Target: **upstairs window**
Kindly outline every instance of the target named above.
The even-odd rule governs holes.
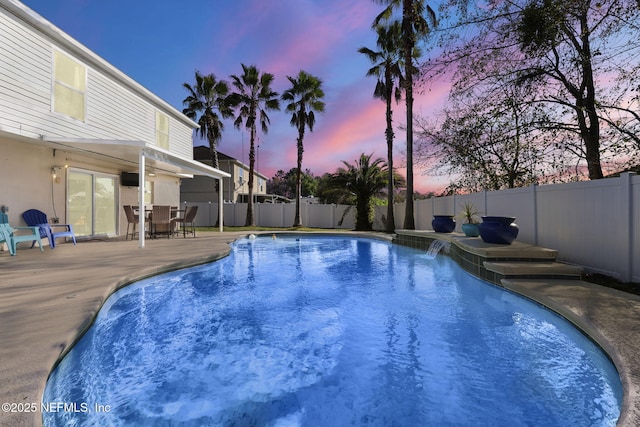
[[[156,144],[160,147],[169,150],[169,121],[168,116],[156,110]]]
[[[84,122],[86,113],[86,88],[87,72],[85,66],[63,53],[56,50],[54,53],[54,74],[53,97],[53,111]]]

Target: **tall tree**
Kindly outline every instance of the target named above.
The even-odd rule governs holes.
[[[211,159],[213,167],[219,168],[217,146],[221,139],[222,133],[224,126],[222,119],[231,117],[233,113],[230,107],[227,99],[229,91],[228,84],[223,80],[217,80],[215,74],[202,75],[199,71],[195,71],[195,83],[193,86],[185,82],[183,86],[189,93],[187,97],[182,101],[185,106],[183,112],[185,115],[198,123],[200,127],[197,131],[200,136],[208,140]]]
[[[293,200],[296,194],[297,178],[297,168],[293,167],[286,173],[282,170],[278,170],[274,176],[267,181],[267,193],[272,194],[279,195]],[[318,181],[310,170],[306,169],[301,176],[301,193],[302,197],[317,195],[318,187]]]
[[[413,169],[413,77],[419,70],[414,64],[414,53],[418,39],[426,37],[436,25],[436,16],[434,10],[423,0],[373,0],[377,3],[387,6],[374,21],[374,25],[378,25],[381,20],[391,20],[395,10],[402,9],[401,25],[402,31],[402,48],[404,60],[404,84],[406,107],[406,159],[407,199],[405,216],[403,228],[408,229],[415,229],[413,194],[414,192]]]
[[[387,206],[386,233],[393,233],[395,229],[394,205],[393,156],[393,143],[394,137],[392,113],[392,100],[400,101],[401,97],[400,87],[405,84],[402,72],[403,62],[401,46],[401,26],[399,21],[394,21],[388,26],[376,25],[377,41],[377,51],[366,47],[360,47],[359,52],[367,56],[370,62],[374,64],[368,71],[366,75],[377,77],[377,81],[373,96],[386,102],[386,128],[385,132],[387,147],[388,182],[387,187]],[[414,56],[419,56],[419,51],[415,51]]]
[[[558,120],[539,124],[542,131],[572,134],[566,141],[580,141],[580,148],[574,152],[586,166],[590,180],[603,177],[603,163],[629,157],[633,139],[633,130],[640,121],[635,94],[640,73],[640,38],[636,37],[640,30],[640,12],[634,0],[614,0],[599,2],[588,0],[569,0],[561,2],[550,0],[520,0],[493,3],[494,7],[486,8],[464,0],[452,0],[447,4],[460,20],[453,27],[440,64],[455,64],[457,71],[454,85],[483,85],[488,76],[503,75],[516,84],[527,84],[535,88],[528,102],[545,104],[553,109]],[[518,68],[504,67],[505,63],[494,58],[508,59],[508,63]]]
[[[335,174],[331,175],[330,182],[330,187],[341,191],[349,197],[355,197],[356,215],[356,220],[355,229],[361,231],[368,231],[372,230],[373,220],[373,206],[372,201],[373,197],[379,195],[382,190],[386,187],[387,183],[386,165],[383,159],[379,158],[372,161],[372,155],[361,154],[360,158],[351,164],[343,160],[344,167],[339,168]]]
[[[280,109],[278,93],[272,90],[271,85],[274,79],[274,75],[269,73],[260,73],[256,66],[242,64],[243,74],[239,76],[231,75],[232,81],[237,91],[230,95],[231,102],[237,109],[237,115],[233,125],[239,129],[243,124],[250,133],[249,168],[248,186],[249,190],[245,226],[255,226],[253,199],[253,189],[255,165],[255,144],[258,121],[263,133],[267,134],[270,121],[267,111]]]
[[[302,161],[304,148],[303,144],[305,131],[308,126],[311,133],[315,124],[315,112],[323,113],[325,108],[325,103],[322,101],[324,97],[324,92],[322,88],[322,80],[301,70],[296,77],[287,76],[292,86],[283,93],[282,100],[287,102],[286,111],[292,114],[290,124],[298,129],[297,148],[296,202],[296,209],[293,227],[298,227],[302,226],[300,211]]]
[[[535,127],[538,122],[546,120],[545,114],[540,105],[530,105],[523,101],[527,95],[523,86],[497,88],[492,92],[471,93],[465,92],[449,98],[449,105],[442,114],[442,124],[438,127],[417,118],[418,133],[420,142],[416,149],[416,158],[425,161],[436,159],[435,169],[440,170],[453,177],[446,192],[477,192],[483,190],[494,190],[524,186],[544,180],[540,176],[549,170],[545,162],[543,135]]]

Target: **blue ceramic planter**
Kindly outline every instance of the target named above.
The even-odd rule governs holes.
[[[450,233],[454,231],[456,224],[454,217],[451,215],[434,215],[432,222],[432,227],[434,231],[442,233]]]
[[[490,216],[482,216],[483,222],[479,226],[481,239],[487,243],[502,244],[511,244],[518,234],[519,230],[518,226],[514,222],[516,217]]]
[[[464,233],[467,237],[476,237],[480,236],[479,225],[475,223],[464,223],[466,224],[462,224],[462,229]]]

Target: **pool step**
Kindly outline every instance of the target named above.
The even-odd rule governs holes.
[[[422,249],[426,251],[435,240],[441,240],[451,243],[448,255],[467,272],[479,278],[500,286],[503,279],[545,279],[580,280],[582,275],[582,268],[557,262],[558,250],[540,247],[533,244],[515,241],[511,245],[489,244],[478,238],[467,237],[460,233],[436,233],[432,231],[418,230],[396,230],[394,242],[406,246]]]
[[[570,265],[558,262],[495,262],[485,261],[483,264],[486,270],[494,273],[505,278],[513,277],[530,278],[563,278],[580,279],[583,271],[582,267]]]

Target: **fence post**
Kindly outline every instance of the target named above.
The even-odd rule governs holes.
[[[435,213],[435,201],[436,197],[432,196],[431,197],[431,215],[433,216]],[[429,224],[429,221],[427,221],[427,224]],[[427,226],[427,229],[429,229],[429,226]],[[432,227],[431,228],[432,230]]]
[[[337,228],[336,225],[336,206],[335,204],[331,204],[331,220],[332,228]]]
[[[623,243],[622,247],[627,249],[622,251],[624,255],[620,257],[621,262],[620,269],[620,280],[631,283],[633,271],[632,262],[633,264],[633,237],[634,233],[633,226],[633,218],[632,211],[633,207],[632,198],[632,177],[636,173],[622,173],[619,177],[621,196],[620,222],[628,232],[622,233]]]
[[[537,184],[533,183],[531,186],[532,207],[533,213],[532,211],[533,217],[533,225],[534,245],[538,246],[538,221],[537,198]]]
[[[484,211],[484,215],[487,216],[489,215],[488,209],[487,196],[487,190],[483,190],[483,195]]]

